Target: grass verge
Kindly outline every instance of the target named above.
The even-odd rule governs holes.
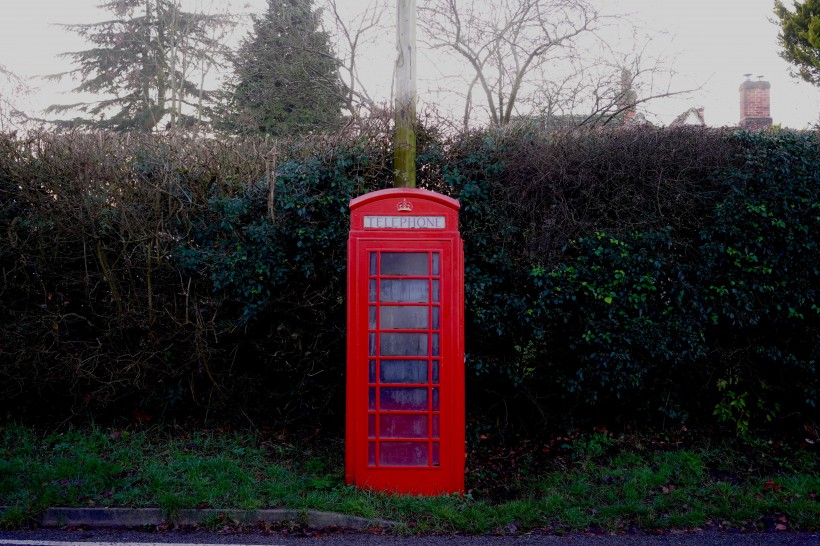
[[[757,455],[768,462],[762,466],[730,445],[651,450],[634,441],[617,441],[601,435],[579,436],[563,446],[564,455],[520,468],[513,478],[518,485],[514,498],[494,500],[471,485],[482,483],[493,466],[468,461],[468,495],[430,498],[393,496],[358,490],[343,483],[343,446],[339,441],[318,447],[303,447],[247,433],[182,432],[163,430],[105,430],[98,428],[43,434],[16,424],[0,425],[0,505],[11,507],[0,516],[0,527],[20,527],[49,506],[160,507],[170,513],[182,508],[231,508],[248,509],[281,507],[335,511],[358,516],[399,520],[403,532],[515,533],[537,529],[556,533],[583,530],[617,531],[638,528],[646,531],[710,526],[771,530],[817,530],[820,526],[820,467],[816,453],[798,449],[776,458],[762,447]]]

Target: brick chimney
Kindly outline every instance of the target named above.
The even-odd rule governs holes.
[[[636,106],[637,98],[637,94],[633,87],[633,77],[630,71],[626,69],[622,69],[621,78],[621,89],[617,101],[618,110],[623,114],[623,125],[629,125],[635,117],[637,111]]]
[[[752,74],[746,74],[747,79],[739,86],[740,96],[740,119],[739,126],[746,129],[755,130],[760,130],[768,128],[772,125],[772,119],[770,116],[770,83],[766,81],[751,81],[748,77]]]

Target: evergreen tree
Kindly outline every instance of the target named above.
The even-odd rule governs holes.
[[[233,59],[234,76],[229,85],[228,113],[225,119],[225,128],[238,132],[259,132],[276,136],[304,133],[315,130],[328,130],[338,127],[342,120],[341,110],[344,100],[344,89],[338,73],[338,62],[331,49],[328,36],[320,27],[320,12],[313,9],[313,0],[268,0],[268,8],[264,15],[253,17],[253,30],[243,41]]]
[[[794,12],[789,11],[780,1],[775,2],[775,13],[779,21],[781,31],[778,37],[782,49],[780,56],[797,67],[796,75],[815,85],[820,85],[820,0],[806,0],[802,2],[794,2]]]
[[[61,54],[77,65],[73,70],[51,76],[54,80],[67,76],[79,78],[81,82],[73,91],[111,96],[97,101],[48,107],[47,112],[61,112],[75,110],[86,113],[89,117],[74,119],[70,124],[112,128],[118,130],[151,131],[163,120],[171,127],[202,122],[215,92],[203,90],[204,75],[228,53],[220,40],[219,31],[232,23],[227,16],[181,11],[180,0],[112,0],[98,7],[113,13],[111,20],[91,24],[63,25],[66,29],[75,32],[93,44],[91,49]]]

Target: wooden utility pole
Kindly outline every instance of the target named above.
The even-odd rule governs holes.
[[[397,0],[397,42],[395,114],[394,163],[394,187],[414,188],[416,184],[416,170],[415,166],[416,146],[415,124],[416,118],[416,0]]]

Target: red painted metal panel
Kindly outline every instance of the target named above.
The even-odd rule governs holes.
[[[346,482],[361,487],[408,494],[443,494],[464,491],[465,440],[464,436],[463,255],[462,243],[458,230],[458,202],[442,195],[424,190],[393,189],[370,193],[351,201],[351,228],[348,252],[348,296]]]

